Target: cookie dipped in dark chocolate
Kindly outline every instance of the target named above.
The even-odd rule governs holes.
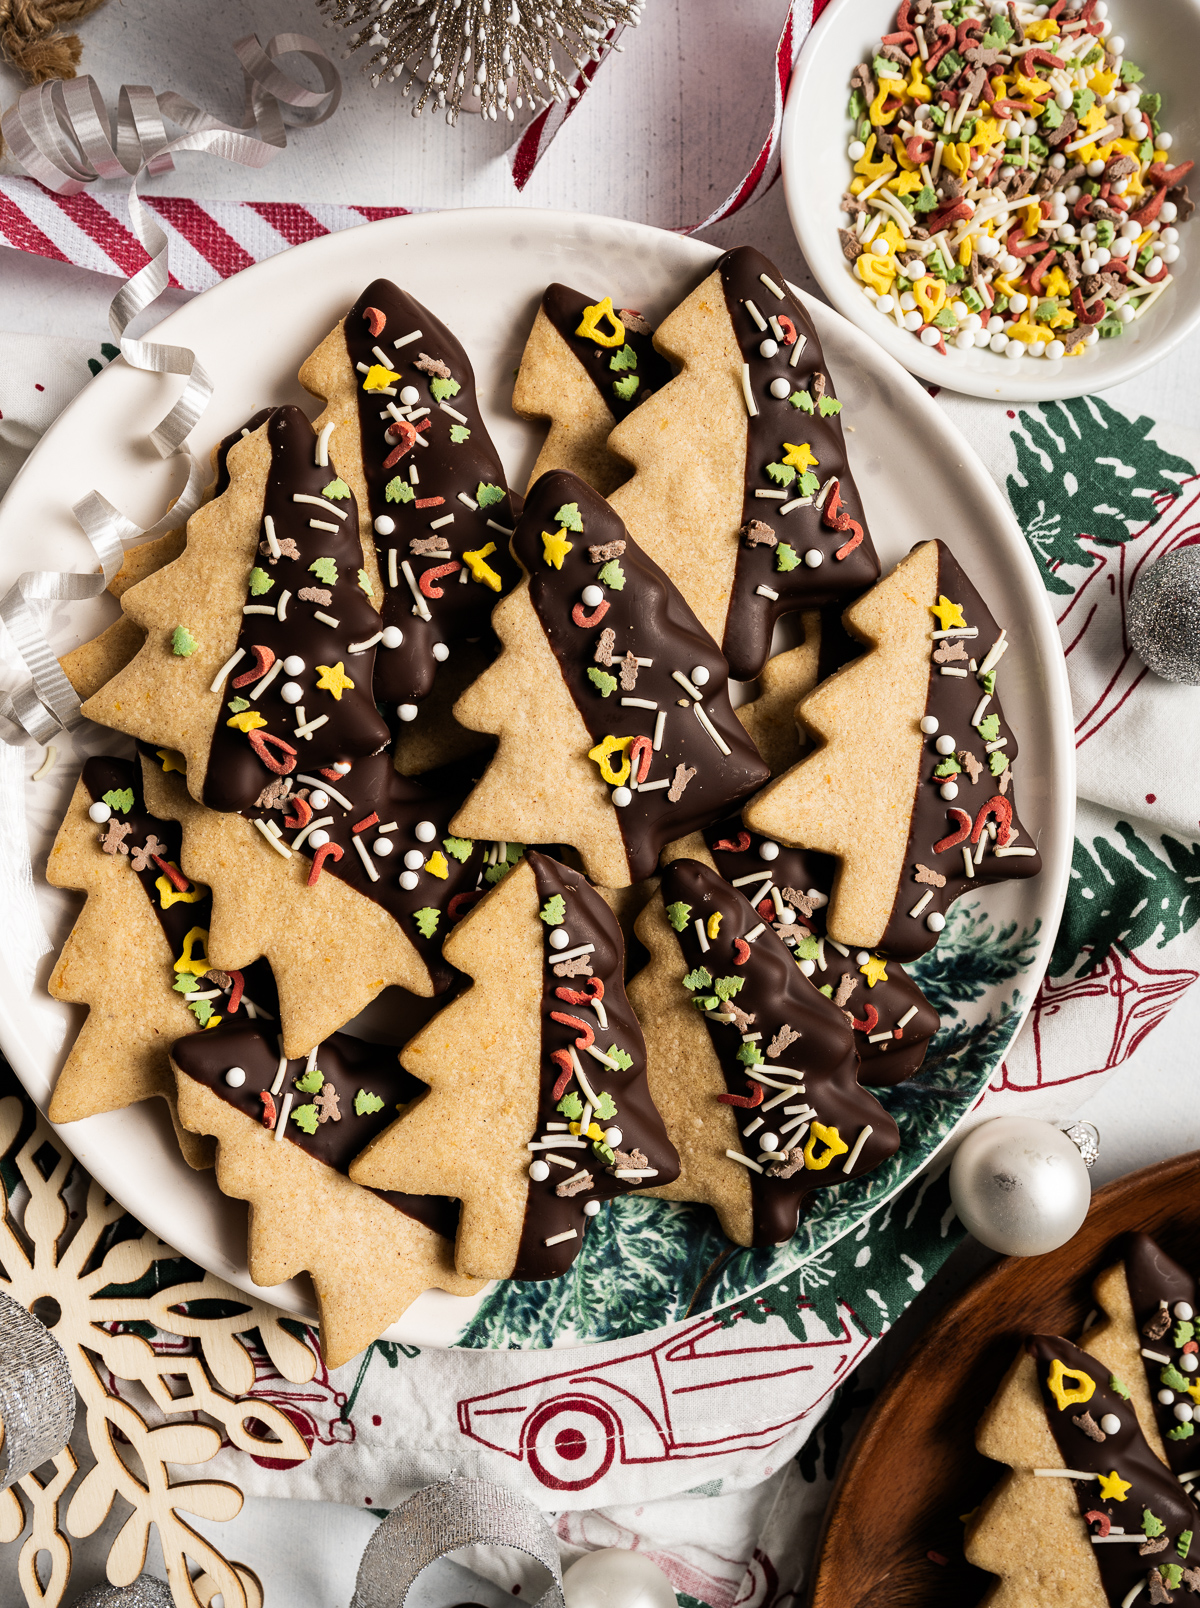
[[[281,1060],[275,1035],[258,1026],[223,1026],[176,1042],[170,1053],[177,1070],[205,1085],[249,1119],[273,1130],[283,1121],[285,1136],[310,1156],[346,1176],[352,1159],[395,1118],[397,1110],[425,1092],[427,1087],[402,1069],[394,1046],[369,1043],[338,1031],[316,1048],[314,1068],[310,1070],[305,1059]],[[453,1241],[460,1206],[456,1200],[387,1191],[372,1191],[397,1209]],[[404,1021],[410,1038],[444,1003],[405,995]]]
[[[1200,1386],[1200,1355],[1197,1350],[1197,1286],[1193,1276],[1173,1260],[1146,1234],[1132,1234],[1124,1255],[1125,1274],[1147,1383],[1160,1433],[1171,1469],[1180,1476],[1200,1469],[1200,1443],[1190,1415],[1196,1404],[1192,1391]],[[1175,1409],[1182,1406],[1189,1415],[1181,1420]]]
[[[639,312],[622,308],[614,313],[622,328],[619,340],[611,318],[588,319],[587,314],[598,305],[598,299],[593,299],[557,281],[548,287],[542,298],[541,309],[582,365],[617,423],[651,394],[660,389],[672,378],[673,367],[653,346],[653,329]],[[591,324],[595,335],[580,332]]]
[[[900,1147],[895,1121],[857,1081],[858,1059],[853,1033],[841,1011],[803,976],[785,945],[739,892],[701,862],[681,858],[664,867],[661,888],[667,919],[677,934],[685,976],[680,980],[703,1015],[727,1085],[724,1101],[734,1108],[749,1171],[756,1247],[779,1243],[794,1235],[805,1197],[817,1188],[859,1178],[881,1164]],[[777,1099],[783,1089],[795,1095],[791,1102]],[[730,1168],[744,1165],[730,1157]]]
[[[663,845],[722,816],[764,784],[770,774],[730,706],[726,661],[669,578],[628,535],[610,505],[574,474],[556,470],[541,477],[529,493],[511,548],[529,574],[530,598],[579,712],[597,747],[609,751],[598,767],[612,794],[632,882],[653,874]]]
[[[518,574],[506,551],[515,519],[501,463],[484,424],[469,358],[450,330],[427,308],[387,279],[376,279],[366,289],[343,321],[346,349],[358,379],[357,402],[362,465],[385,590],[382,623],[402,631],[403,640],[376,660],[375,696],[382,705],[413,706],[430,694],[439,667],[463,640],[485,634],[494,602],[514,585]]]
[[[1049,1426],[1067,1468],[1093,1477],[1071,1481],[1083,1522],[1094,1539],[1120,1530],[1135,1540],[1098,1542],[1093,1548],[1106,1598],[1114,1608],[1132,1600],[1130,1593],[1162,1567],[1195,1573],[1187,1588],[1200,1587],[1200,1544],[1193,1546],[1193,1538],[1200,1536],[1200,1511],[1146,1443],[1130,1401],[1116,1390],[1109,1368],[1060,1337],[1034,1336],[1028,1341]],[[1157,1595],[1152,1588],[1143,1602],[1171,1602],[1170,1594]]]
[[[390,739],[372,696],[372,674],[381,621],[367,593],[355,501],[332,465],[318,465],[317,439],[307,418],[297,407],[273,409],[264,426],[272,456],[263,503],[263,538],[250,576],[234,660],[226,671],[222,714],[214,728],[201,801],[219,811],[247,811],[274,777],[299,767],[316,769],[376,752]]]
[[[255,412],[244,425],[224,436],[213,450],[213,463],[215,477],[212,495],[214,499],[224,493],[230,485],[230,476],[228,468],[228,456],[231,449],[239,441],[259,428],[269,417],[273,409],[265,407]]]
[[[881,569],[847,460],[841,413],[816,330],[778,268],[753,248],[743,246],[725,254],[718,262],[728,313],[744,359],[748,418],[742,534],[722,646],[733,676],[744,681],[757,676],[768,656],[775,622],[785,614],[841,599],[847,604],[877,581]],[[680,518],[686,521],[686,502],[681,503]]]
[[[540,1094],[533,1166],[540,1160],[549,1173],[542,1179],[530,1174],[525,1217],[513,1278],[528,1280],[554,1279],[567,1271],[580,1249],[586,1224],[601,1202],[638,1188],[668,1184],[679,1176],[679,1160],[648,1091],[644,1037],[624,990],[624,943],[615,915],[583,875],[541,853],[529,851],[544,929]]]
[[[1005,719],[996,687],[1008,638],[948,548],[939,539],[936,620],[947,622],[935,632],[923,726],[930,725],[922,746],[908,841],[892,913],[879,948],[905,961],[916,957],[935,945],[950,904],[965,892],[1003,880],[1032,877],[1041,871],[1041,858],[1016,814],[1014,768],[1018,751],[1016,736]]]
[[[263,1019],[277,1025],[279,1008],[273,973],[265,960],[256,961],[241,972],[207,972],[206,960],[212,901],[208,887],[191,881],[181,872],[182,828],[178,822],[153,815],[145,807],[141,760],[94,755],[85,761],[81,778],[93,804],[106,804],[112,812],[109,820],[96,826],[97,852],[109,852],[126,859],[143,888],[176,963],[175,973],[164,973],[163,988],[183,993],[200,1027],[214,1018]],[[158,765],[147,745],[140,745],[148,764]]]
[[[837,865],[834,857],[773,842],[747,830],[736,815],[704,829],[705,840],[722,877],[752,899],[760,917],[769,921],[814,986],[842,1008],[853,1029],[860,1061],[859,1082],[876,1087],[893,1086],[916,1073],[941,1022],[937,1012],[898,962],[889,957],[848,949],[826,938],[826,913]]]

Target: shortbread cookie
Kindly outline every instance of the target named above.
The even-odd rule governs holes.
[[[898,961],[886,956],[833,943],[826,934],[826,914],[837,865],[831,857],[782,845],[747,830],[736,816],[705,828],[702,839],[720,876],[741,891],[791,950],[801,972],[843,1011],[855,1033],[855,1044],[861,1061],[859,1081],[871,1086],[892,1086],[915,1074],[940,1024],[939,1015]]]
[[[1042,860],[1015,813],[1013,775],[1018,746],[994,690],[1008,638],[945,545],[936,540],[919,546],[890,574],[844,613],[845,623],[871,650],[822,683],[800,703],[801,719],[820,747],[768,787],[743,811],[746,825],[767,837],[838,857],[840,863],[827,917],[828,935],[838,942],[910,959],[933,947],[951,901],[978,886],[1038,874]]]
[[[646,1087],[644,1037],[623,989],[623,942],[614,916],[583,875],[532,851],[448,938],[446,959],[471,975],[475,983],[404,1047],[402,1063],[432,1091],[375,1140],[351,1167],[351,1178],[373,1187],[452,1195],[463,1201],[455,1255],[459,1272],[482,1278],[547,1279],[566,1272],[580,1248],[587,1222],[608,1198],[676,1176],[679,1163]],[[484,1112],[484,1142],[464,1146],[459,1131],[471,1114]]]
[[[1200,1593],[1200,1511],[1155,1455],[1142,1434],[1124,1382],[1085,1350],[1057,1337],[1034,1336],[1014,1364],[980,1422],[976,1444],[983,1454],[1010,1465],[1012,1471],[969,1519],[964,1546],[968,1561],[1002,1578],[983,1599],[984,1608],[1044,1608],[1049,1602],[1077,1608],[1113,1608],[1134,1603],[1167,1604],[1179,1600],[1177,1588]]]
[[[605,497],[628,477],[629,466],[608,452],[606,442],[614,426],[671,379],[672,367],[653,347],[653,328],[639,312],[625,307],[614,311],[611,297],[592,298],[559,282],[546,289],[524,350],[513,393],[513,409],[521,418],[549,421],[549,431],[528,482],[530,487],[545,473],[562,469],[577,475]]]
[[[840,1010],[802,975],[784,944],[739,892],[698,861],[681,859],[664,867],[661,889],[638,921],[637,934],[652,956],[650,964],[630,985],[630,996],[646,1034],[649,1089],[681,1158],[677,1182],[654,1190],[665,1198],[706,1202],[715,1208],[725,1235],[741,1246],[778,1244],[794,1234],[805,1199],[815,1189],[863,1176],[896,1152],[900,1136],[893,1120],[857,1082],[858,1059],[852,1031]]]
[[[192,796],[217,810],[245,810],[273,779],[306,767],[320,768],[376,752],[390,737],[372,697],[372,669],[382,627],[371,597],[353,498],[303,414],[296,408],[281,408],[229,452],[230,487],[191,517],[184,555],[124,594],[123,609],[148,635],[133,663],[85,704],[84,713],[91,719],[184,754]]]
[[[798,761],[807,743],[807,735],[802,729],[798,715],[798,703],[817,685],[822,623],[820,611],[812,610],[802,614],[804,637],[802,642],[767,659],[758,678],[757,696],[734,711],[773,775],[778,776]]]
[[[120,1108],[155,1095],[165,1098],[175,1118],[175,1086],[167,1055],[172,1040],[229,1016],[262,1017],[276,1027],[278,1007],[271,971],[262,962],[243,973],[210,975],[205,956],[212,900],[206,887],[189,881],[180,868],[180,828],[176,822],[146,810],[140,761],[98,756],[87,759],[47,862],[47,879],[53,886],[85,892],[87,900],[64,945],[48,985],[52,996],[89,1009],[58,1078],[48,1111],[52,1122],[64,1123]],[[176,1125],[183,1155],[194,1168],[212,1165],[211,1146]]]
[[[727,657],[732,675],[745,681],[758,675],[769,653],[774,622],[784,614],[855,596],[877,580],[879,566],[846,458],[840,411],[815,329],[778,269],[756,251],[743,247],[725,254],[697,289],[665,319],[655,339],[656,348],[681,366],[683,372],[615,428],[608,449],[634,466],[635,476],[612,494],[613,506],[640,545],[670,576]]]
[[[574,475],[555,473],[543,477],[531,491],[511,546],[526,578],[496,609],[492,622],[504,646],[500,659],[461,698],[455,711],[462,724],[500,736],[498,752],[451,827],[464,834],[573,844],[589,875],[604,886],[621,887],[652,874],[662,845],[717,817],[761,785],[768,773],[730,707],[726,662],[668,579],[628,536],[608,504]]]
[[[473,1295],[481,1286],[454,1273],[451,1248],[458,1213],[455,1201],[371,1192],[351,1183],[347,1175],[352,1156],[394,1119],[395,1110],[422,1095],[423,1087],[400,1068],[395,1049],[334,1033],[305,1059],[281,1059],[273,1036],[257,1028],[221,1029],[178,1042],[171,1050],[181,1118],[190,1128],[217,1139],[217,1181],[224,1194],[250,1202],[248,1262],[255,1283],[269,1288],[305,1270],[311,1273],[318,1300],[324,1363],[337,1368],[377,1338],[428,1287],[459,1295]],[[409,996],[413,1030],[429,1014]]]
[[[451,331],[424,306],[386,279],[374,280],[299,372],[301,383],[327,404],[315,428],[334,426],[339,459],[357,500],[364,534],[373,526],[383,587],[382,621],[404,639],[377,662],[375,688],[377,700],[407,722],[433,687],[439,666],[452,658],[466,640],[483,636],[495,601],[518,577],[505,548],[515,520],[500,461],[483,421],[469,359]]]

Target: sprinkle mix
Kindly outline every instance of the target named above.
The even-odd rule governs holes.
[[[1111,30],[1105,0],[1058,0],[1050,7],[1015,0],[904,1],[871,63],[857,65],[851,78],[849,155],[854,173],[842,203],[852,225],[840,231],[844,254],[863,291],[879,312],[936,349],[982,347],[1009,358],[1078,356],[1099,339],[1118,337],[1173,283],[1170,267],[1179,257],[1177,228],[1194,210],[1185,183],[1192,161],[1171,165],[1172,136],[1160,124],[1161,96],[1142,89],[1143,70],[1124,56],[1125,40]]]

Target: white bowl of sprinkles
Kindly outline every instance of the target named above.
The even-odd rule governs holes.
[[[790,90],[782,134],[783,184],[793,228],[812,273],[828,301],[920,379],[983,399],[1042,401],[1109,389],[1162,359],[1200,321],[1200,215],[1187,222],[1188,207],[1162,176],[1191,158],[1200,164],[1200,0],[831,0],[802,51]],[[938,69],[962,36],[964,54],[948,62],[958,104],[943,113]],[[851,106],[851,78],[857,63],[869,68],[875,121],[863,95]],[[853,180],[862,202],[852,215],[842,210]],[[1181,180],[1200,199],[1200,165]],[[1064,64],[1060,69],[1036,55],[1020,75],[1024,55],[1034,49]],[[1151,209],[1136,231],[1124,213]],[[1077,123],[1064,140],[1055,111]],[[908,34],[883,55],[885,35]],[[866,263],[847,260],[857,241]]]

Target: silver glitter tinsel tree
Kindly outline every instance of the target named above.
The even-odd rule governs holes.
[[[452,126],[462,110],[477,110],[485,119],[513,121],[516,111],[579,97],[573,81],[589,62],[599,62],[609,49],[621,50],[614,37],[621,28],[639,23],[644,0],[610,0],[603,4],[587,0],[317,0],[329,24],[349,31],[347,58],[360,49],[368,50],[371,83],[403,80],[403,95],[416,94],[412,115],[417,116],[429,105],[444,109]]]

